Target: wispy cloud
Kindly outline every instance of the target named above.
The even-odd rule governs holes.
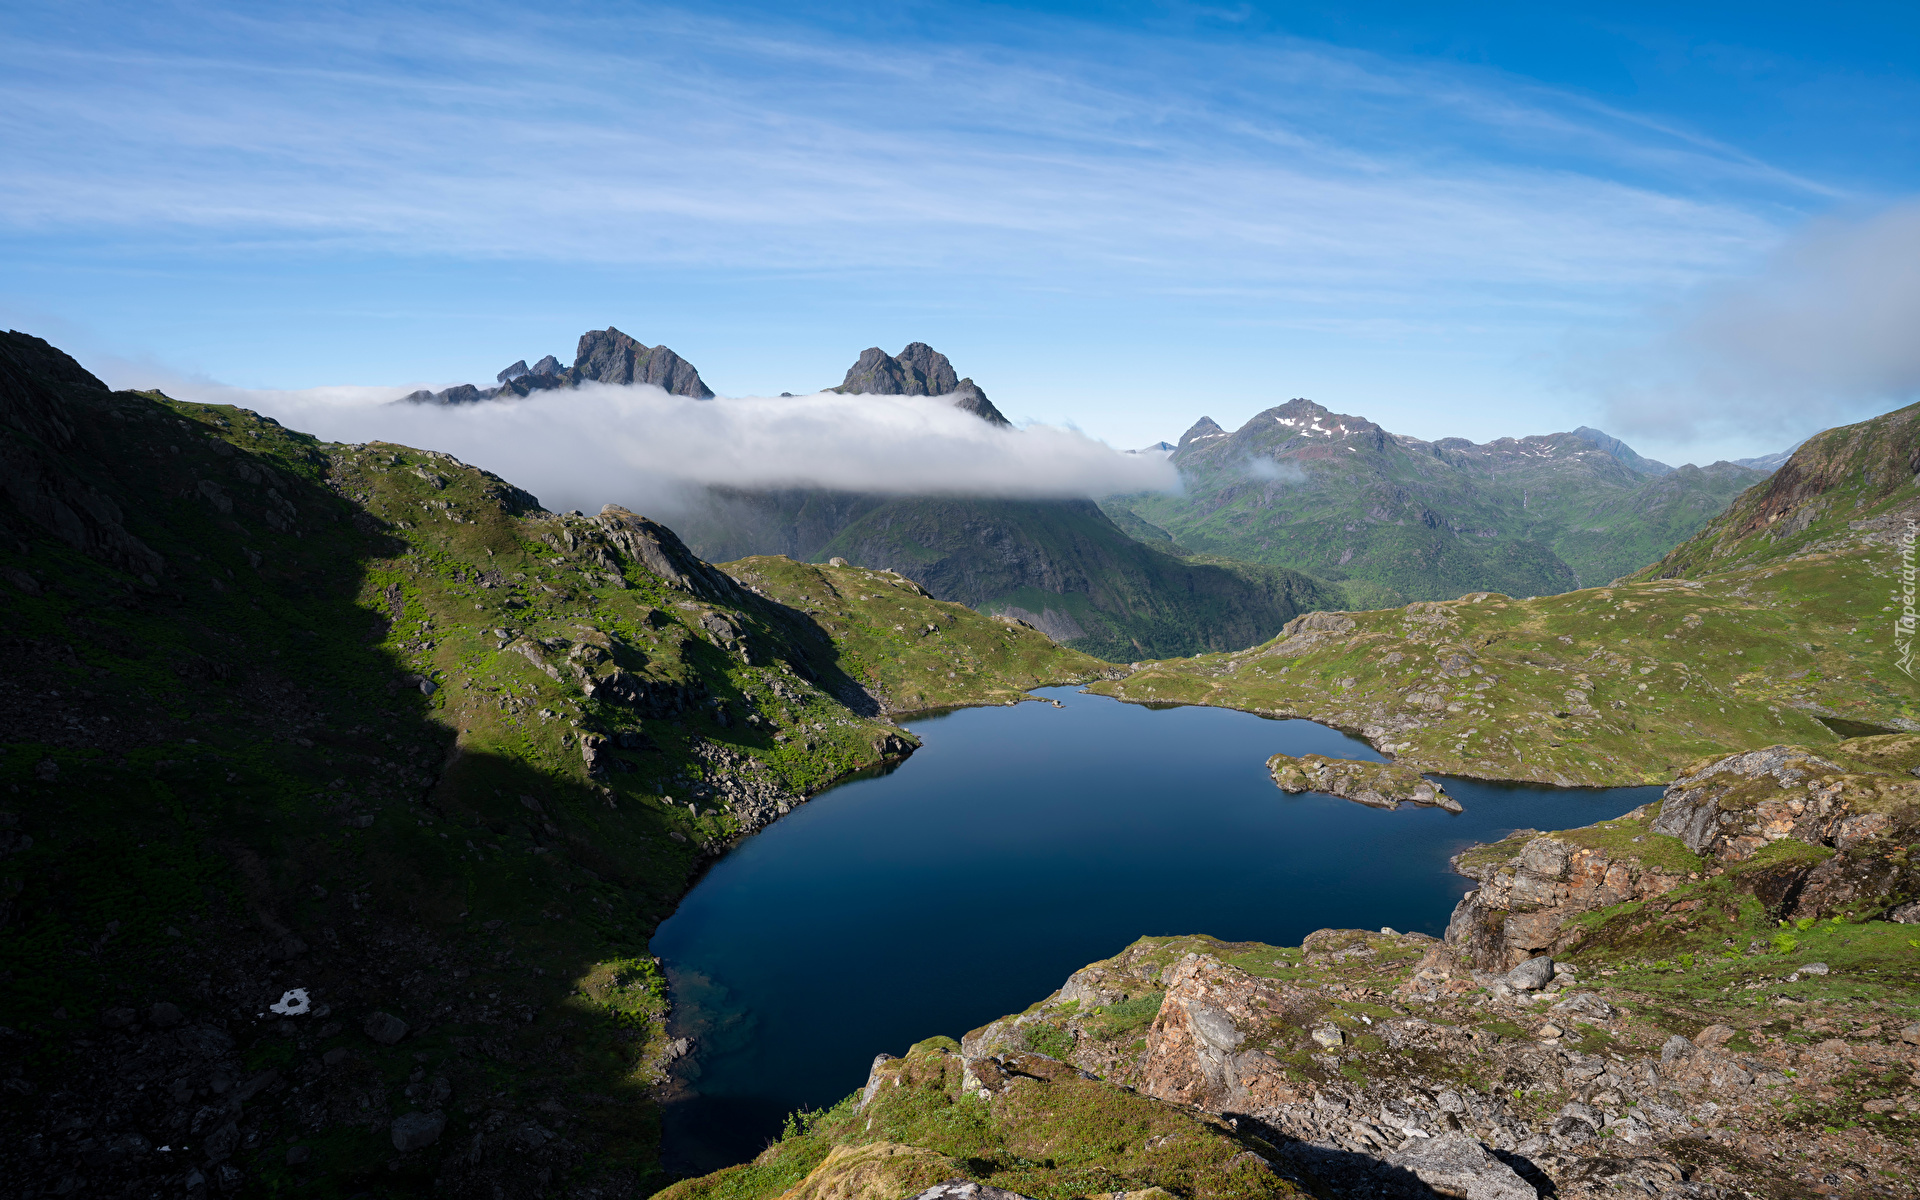
[[[1772,220],[1710,186],[1728,180],[1793,202],[1819,189],[1726,147],[1510,80],[1410,67],[1277,38],[1239,48],[1029,21],[1016,39],[969,45],[900,41],[661,9],[533,14],[505,7],[447,13],[341,8],[268,22],[222,8],[88,9],[103,18],[86,45],[10,37],[0,48],[0,124],[11,153],[0,204],[11,227],[334,250],[838,273],[911,268],[937,281],[989,275],[1085,288],[1211,286],[1331,293],[1433,287],[1591,292],[1679,282],[1739,260],[1775,238]]]

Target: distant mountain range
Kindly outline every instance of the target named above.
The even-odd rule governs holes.
[[[1607,581],[1643,567],[1694,533],[1741,491],[1765,477],[1766,471],[1728,462],[1677,468],[1645,458],[1614,437],[1592,428],[1478,444],[1459,437],[1432,441],[1391,433],[1363,417],[1337,413],[1304,398],[1261,412],[1230,433],[1205,416],[1183,435],[1170,460],[1181,470],[1185,490],[1108,498],[1101,507],[1139,537],[1158,533],[1182,548],[1302,570],[1383,602],[1453,598],[1475,589],[1534,596]]]
[[[1478,444],[1455,437],[1432,442],[1387,432],[1372,421],[1298,399],[1259,414],[1232,433],[1203,416],[1180,439],[1126,452],[1167,456],[1181,470],[1185,490],[1077,501],[904,497],[821,490],[708,489],[689,508],[668,514],[695,551],[712,562],[772,553],[815,562],[839,556],[867,566],[894,568],[940,597],[1026,621],[1076,648],[1117,660],[1237,648],[1266,639],[1297,613],[1324,608],[1367,608],[1488,590],[1520,595],[1550,594],[1628,574],[1652,562],[1696,531],[1784,456],[1675,468],[1644,456],[1596,428]],[[695,367],[666,346],[649,346],[611,327],[582,334],[571,367],[550,356],[505,367],[491,389],[467,385],[405,397],[412,403],[459,404],[512,399],[583,383],[650,384],[697,401],[714,397]],[[1011,425],[979,386],[932,346],[914,341],[894,355],[872,346],[858,355],[834,393],[941,398],[999,428]]]

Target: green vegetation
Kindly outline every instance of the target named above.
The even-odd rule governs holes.
[[[782,556],[747,558],[721,568],[758,593],[803,615],[831,637],[845,669],[896,712],[1016,700],[1036,687],[1093,680],[1114,673],[1109,663],[1063,648],[1030,627],[985,618],[961,604],[934,600],[916,582],[891,572],[796,563]]]
[[[788,1134],[753,1162],[675,1185],[660,1194],[660,1200],[769,1200],[773,1197],[906,1196],[945,1179],[966,1178],[1046,1200],[1066,1200],[1159,1188],[1166,1194],[1199,1200],[1300,1195],[1260,1160],[1271,1148],[1237,1133],[1220,1119],[1148,1098],[1038,1058],[1011,1056],[1003,1073],[971,1091],[964,1064],[950,1039],[932,1039],[875,1068],[879,1086],[864,1108],[858,1092],[832,1108],[791,1123]]]
[[[1101,505],[1122,527],[1151,542],[1158,533],[1189,549],[1293,568],[1354,588],[1354,607],[1383,607],[1492,589],[1517,595],[1546,594],[1606,582],[1646,565],[1691,535],[1763,474],[1725,462],[1667,472],[1602,435],[1558,434],[1477,445],[1456,438],[1430,443],[1389,435],[1370,422],[1298,400],[1256,415],[1234,434],[1198,427],[1172,456],[1186,486],[1177,494],[1148,493],[1110,498]]]
[[[937,595],[948,596],[980,611],[1024,618],[1065,645],[1113,661],[1241,647],[1257,643],[1299,613],[1337,606],[1344,600],[1339,591],[1295,571],[1217,559],[1172,554],[1127,537],[1092,502],[905,499],[891,500],[842,528],[812,556],[818,562],[840,555],[857,564],[895,567]]]
[[[1920,722],[1913,686],[1893,666],[1879,546],[1829,550],[1760,569],[1735,570],[1700,581],[1647,580],[1529,600],[1489,594],[1395,610],[1311,617],[1280,638],[1250,651],[1158,662],[1094,690],[1129,700],[1218,705],[1314,719],[1366,734],[1375,745],[1420,771],[1587,786],[1663,782],[1692,762],[1725,752],[1784,742],[1820,747],[1840,741],[1827,722],[1840,719],[1875,732]]]

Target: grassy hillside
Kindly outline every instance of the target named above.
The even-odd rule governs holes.
[[[909,498],[889,501],[854,520],[813,556],[821,560],[840,555],[859,565],[892,567],[937,595],[985,612],[1005,613],[1028,621],[1063,643],[1111,661],[1241,647],[1258,642],[1299,613],[1339,605],[1343,596],[1300,572],[1167,554],[1123,534],[1092,502]]]
[[[695,550],[716,561],[774,554],[817,563],[841,556],[862,567],[894,569],[943,599],[1028,621],[1062,643],[1116,663],[1149,655],[1185,654],[1250,645],[1269,636],[1296,613],[1346,604],[1345,594],[1299,572],[1186,553],[1165,536],[1132,538],[1088,501],[891,497],[813,490],[753,492],[709,488],[673,519]],[[1161,553],[1142,552],[1142,541]]]
[[[1330,580],[1363,582],[1400,600],[1451,599],[1476,589],[1542,595],[1607,581],[1648,563],[1694,531],[1763,473],[1724,463],[1670,473],[1617,444],[1603,445],[1598,435],[1560,434],[1475,444],[1459,438],[1429,442],[1388,433],[1370,421],[1297,400],[1257,415],[1231,435],[1208,421],[1189,433],[1173,456],[1187,486],[1181,493],[1110,497],[1102,506],[1129,530],[1162,532],[1189,549],[1294,568]]]
[[[1912,467],[1920,453],[1920,406],[1822,434],[1662,562],[1620,585],[1522,601],[1495,594],[1374,612],[1316,615],[1294,623],[1284,636],[1252,651],[1156,663],[1096,689],[1122,698],[1214,704],[1309,717],[1362,733],[1378,747],[1425,771],[1570,784],[1654,783],[1699,756],[1788,740],[1815,746],[1848,734],[1920,729],[1919,691],[1900,665],[1902,641],[1892,592],[1900,567],[1898,538],[1920,508]]]
[[[385,444],[327,445],[248,411],[111,391],[36,338],[0,339],[0,588],[7,619],[0,866],[0,1109],[19,1136],[0,1149],[0,1173],[39,1192],[147,1179],[254,1194],[537,1194],[560,1186],[642,1190],[656,1169],[656,1123],[645,1090],[665,1069],[665,986],[646,939],[715,853],[842,776],[911,753],[912,741],[886,715],[926,689],[918,657],[882,653],[880,627],[847,622],[842,643],[811,617],[696,560],[665,527],[618,509],[591,518],[549,513],[512,485],[441,454]],[[977,614],[913,597],[907,607],[982,653],[939,690],[942,703],[999,702],[1016,686],[1087,678],[1098,664]],[[310,1010],[282,1018],[267,1005],[304,988]]]

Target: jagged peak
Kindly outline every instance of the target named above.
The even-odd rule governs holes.
[[[947,357],[924,342],[911,342],[897,355],[888,355],[878,347],[867,347],[847,372],[842,384],[829,390],[846,394],[923,396],[932,397],[952,396],[954,405],[996,426],[1009,428],[1011,424],[971,378],[959,378]]]
[[[1184,447],[1198,439],[1225,436],[1225,430],[1209,416],[1202,416],[1179,438],[1178,447]]]

